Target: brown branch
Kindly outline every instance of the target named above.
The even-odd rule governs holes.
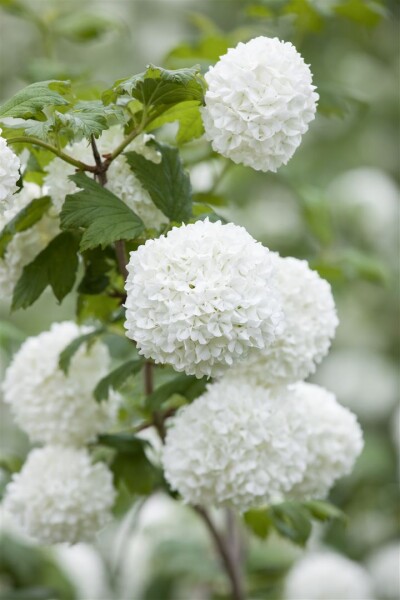
[[[107,182],[107,177],[106,173],[108,166],[105,162],[102,161],[100,154],[98,150],[94,135],[92,133],[90,140],[92,151],[95,161],[97,169],[96,170],[96,175],[100,184],[103,186],[105,186]]]
[[[242,584],[240,571],[237,564],[232,555],[224,538],[214,524],[206,510],[200,506],[193,506],[193,508],[202,519],[207,527],[210,533],[220,557],[231,585],[232,596],[232,600],[245,600],[245,596]]]

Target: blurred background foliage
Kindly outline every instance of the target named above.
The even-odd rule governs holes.
[[[399,470],[398,352],[399,346],[397,320],[399,183],[398,110],[399,4],[393,0],[201,0],[0,0],[1,102],[32,81],[70,78],[82,97],[90,99],[93,89],[104,89],[116,79],[142,71],[148,62],[174,69],[199,63],[204,70],[232,45],[258,35],[276,36],[293,42],[311,67],[320,96],[318,116],[293,159],[276,174],[264,174],[231,164],[211,152],[209,146],[201,139],[183,146],[182,151],[197,197],[225,218],[245,226],[253,236],[280,254],[306,258],[333,286],[341,323],[332,350],[313,379],[337,393],[339,400],[357,413],[365,433],[365,449],[352,475],[335,487],[330,499],[347,513],[349,522],[317,527],[308,545],[313,549],[328,544],[365,565],[377,549],[399,538],[398,474]],[[55,598],[161,600],[227,598],[226,582],[213,557],[209,540],[195,516],[166,497],[156,495],[142,505],[140,498],[128,515],[101,534],[97,547],[82,545],[72,548],[40,549],[18,536],[7,523],[1,522],[0,596],[3,600]],[[247,568],[249,587],[254,598],[279,599],[282,577],[301,550],[273,534],[266,540],[252,536],[247,543]],[[45,330],[52,321],[74,317],[76,297],[72,293],[59,307],[47,293],[32,308],[9,315],[8,307],[0,305],[0,374],[25,336]],[[1,487],[21,465],[29,448],[25,435],[18,431],[3,407],[1,446]],[[160,136],[174,144],[174,125],[160,130]],[[113,348],[116,361],[127,352],[123,344]]]

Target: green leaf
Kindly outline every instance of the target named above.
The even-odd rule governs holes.
[[[0,233],[0,258],[4,257],[8,243],[9,243],[14,235],[28,229],[38,222],[47,211],[51,204],[51,199],[49,196],[45,196],[32,201],[20,211],[16,215],[11,221],[9,221]]]
[[[75,354],[83,344],[87,344],[88,342],[92,342],[103,333],[105,332],[105,327],[100,327],[78,337],[68,344],[64,350],[60,353],[59,362],[58,364],[61,370],[66,374],[68,373],[69,367],[72,359]]]
[[[265,540],[268,536],[271,529],[272,522],[269,513],[268,509],[252,509],[254,510],[247,511],[244,515],[244,521],[248,528],[258,537]]]
[[[308,511],[301,506],[300,504],[292,502],[284,502],[284,503],[270,507],[269,512],[270,513],[273,525],[278,532],[284,537],[288,538],[295,543],[301,546],[304,546],[310,536],[312,528],[310,517]]]
[[[78,258],[77,254],[79,243],[79,237],[73,232],[62,232],[54,238],[44,250],[36,256],[34,260],[24,267],[22,274],[15,287],[12,302],[12,309],[26,308],[35,302],[49,284],[59,302],[70,292],[74,284],[78,265]]]
[[[203,134],[204,130],[203,122],[201,116],[200,109],[200,102],[195,100],[189,100],[173,106],[167,110],[159,117],[152,121],[146,128],[147,131],[151,131],[165,124],[166,123],[178,121],[179,123],[179,127],[176,138],[177,144],[182,144],[199,137]]]
[[[126,362],[111,372],[99,381],[94,391],[94,397],[99,402],[108,398],[109,392],[111,388],[115,390],[119,389],[125,382],[128,378],[139,372],[143,365],[143,359],[138,359],[132,360]]]
[[[115,255],[113,249],[109,248],[105,250],[101,250],[101,248],[97,247],[83,253],[83,258],[85,265],[85,273],[78,287],[78,292],[82,294],[99,294],[105,290],[110,282],[110,278],[111,272],[115,264]]]
[[[104,247],[118,240],[131,240],[137,237],[144,229],[144,225],[140,218],[119,198],[83,173],[78,173],[69,177],[82,191],[67,196],[60,215],[61,227],[65,229],[86,228],[80,244],[80,249],[85,250],[99,246]]]
[[[342,521],[346,521],[346,515],[340,509],[328,502],[316,500],[308,501],[302,503],[303,507],[307,509],[310,513],[314,519],[321,521],[327,521],[337,519]]]
[[[205,83],[202,77],[198,66],[174,70],[165,69],[152,65],[148,65],[146,71],[132,77],[117,81],[113,89],[114,93],[117,95],[127,94],[138,100],[147,107],[154,106],[170,106],[188,100],[195,100],[203,103],[205,87]]]
[[[143,186],[149,193],[154,204],[171,220],[180,222],[189,220],[192,213],[192,201],[190,180],[189,176],[184,170],[178,150],[167,145],[156,143],[156,147],[160,151],[162,158],[161,162],[157,164],[147,160],[142,156],[134,152],[127,152],[125,155],[132,170]]]
[[[99,14],[74,11],[67,15],[63,15],[54,25],[54,29],[55,33],[73,41],[82,43],[89,42],[100,38],[105,34],[112,30],[120,28],[119,24]]]
[[[381,3],[368,0],[345,0],[338,3],[334,8],[334,12],[338,15],[361,25],[372,27],[376,26],[387,12]]]
[[[45,121],[40,121],[32,123],[34,124],[29,124],[25,129],[25,133],[30,136],[36,137],[43,140],[46,140],[49,134],[53,129],[55,125],[53,116]]]
[[[131,434],[125,433],[110,435],[100,435],[97,441],[101,444],[116,449],[116,454],[110,466],[115,478],[115,483],[118,487],[122,481],[131,493],[145,495],[149,494],[153,491],[155,487],[160,486],[163,481],[162,472],[151,464],[146,455],[145,450],[149,445],[146,441],[142,440]]]
[[[78,322],[83,323],[89,320],[110,322],[112,319],[115,313],[119,309],[121,301],[119,297],[111,297],[103,295],[97,295],[79,294],[77,299],[76,312]]]
[[[104,106],[101,101],[80,101],[69,111],[64,113],[56,112],[55,115],[56,120],[61,126],[61,133],[65,127],[71,138],[82,137],[99,136],[103,130],[107,129],[111,125],[124,122],[124,115],[122,107],[114,105]]]
[[[21,90],[8,101],[0,107],[0,117],[14,117],[26,119],[33,118],[44,118],[43,108],[50,106],[65,106],[70,103],[60,94],[66,92],[69,87],[69,82],[53,80],[34,83]]]
[[[207,382],[206,378],[199,379],[194,376],[179,375],[172,380],[162,385],[146,398],[145,405],[150,411],[158,410],[163,403],[169,399],[172,395],[177,394],[183,395],[187,400],[191,401],[200,395],[205,389]]]

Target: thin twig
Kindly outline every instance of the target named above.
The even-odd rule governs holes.
[[[100,154],[98,150],[95,138],[93,133],[90,138],[91,147],[97,168],[96,175],[101,185],[105,186],[107,182],[107,176],[106,174],[107,168],[106,164],[102,161]]]
[[[226,541],[214,524],[206,510],[200,506],[193,506],[193,508],[203,520],[207,527],[212,537],[223,564],[231,585],[232,596],[232,600],[245,600],[240,573],[236,563],[230,552]]]
[[[66,162],[74,166],[78,169],[84,171],[88,171],[93,173],[97,173],[97,166],[92,165],[88,165],[66,154],[62,151],[38,138],[26,136],[18,136],[20,137],[11,138],[7,140],[7,144],[20,143],[27,143],[40,146],[48,150]]]

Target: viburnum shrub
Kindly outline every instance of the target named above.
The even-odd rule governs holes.
[[[282,534],[303,545],[310,533],[312,518],[323,520],[340,516],[338,509],[323,501],[335,481],[350,472],[362,448],[362,433],[355,417],[325,389],[303,382],[327,353],[338,322],[330,285],[301,259],[279,256],[254,239],[243,227],[227,222],[192,192],[182,153],[185,144],[205,134],[215,154],[261,171],[275,171],[292,157],[315,114],[318,98],[309,68],[291,43],[261,36],[230,50],[203,76],[198,67],[168,70],[150,64],[144,72],[118,81],[95,99],[83,99],[68,81],[43,81],[24,88],[0,108],[3,131],[0,141],[0,282],[12,309],[29,308],[49,286],[60,303],[73,289],[77,292],[76,322],[54,323],[50,330],[25,341],[10,363],[3,385],[4,396],[18,424],[38,444],[6,489],[4,505],[29,535],[44,543],[75,542],[92,538],[110,517],[113,501],[125,493],[131,505],[139,495],[149,495],[159,488],[193,507],[207,525],[219,551],[236,600],[245,597],[239,560],[208,512],[213,506],[235,511],[256,534],[258,519],[266,519]],[[160,463],[149,460],[148,443],[137,433],[154,427],[164,444]],[[176,141],[171,145],[161,141],[164,124],[177,121]],[[142,376],[143,392],[136,392]]]

